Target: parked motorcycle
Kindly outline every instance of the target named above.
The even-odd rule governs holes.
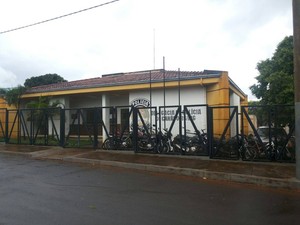
[[[252,160],[255,154],[255,152],[253,148],[249,145],[248,138],[243,135],[239,134],[230,138],[228,141],[215,139],[213,141],[213,156],[217,157],[226,158],[231,158],[247,160]]]
[[[138,130],[138,134],[137,145],[139,150],[144,151],[156,151],[156,137],[155,133],[151,128],[150,132],[147,130],[142,127],[139,127]]]
[[[105,140],[102,145],[102,149],[107,150],[116,150],[120,149],[124,150],[128,150],[132,149],[132,132],[131,132],[127,135],[125,135],[121,137],[117,136],[110,136],[106,139]]]
[[[178,135],[174,137],[172,144],[173,147],[175,152],[180,152],[192,154],[201,154],[205,155],[208,154],[208,143],[207,134],[203,131],[205,130],[201,130],[201,132],[197,130],[196,133],[187,132],[187,135],[185,136]]]
[[[172,136],[171,132],[167,131],[169,130],[167,129],[166,128],[161,131],[158,132],[156,140],[157,144],[157,152],[160,153],[168,153],[173,151],[172,140]]]
[[[248,147],[252,153],[252,158],[253,160],[258,159],[266,159],[272,161],[276,160],[279,156],[279,149],[277,148],[275,148],[274,140],[273,139],[269,142],[258,141],[260,140],[258,138],[251,135],[251,136],[248,137]]]
[[[124,129],[126,128],[123,127],[121,132],[118,128],[113,134],[109,134],[109,135],[104,141],[102,145],[102,149],[105,150],[132,150],[133,145],[132,143],[133,135],[132,126],[129,131],[129,132]]]

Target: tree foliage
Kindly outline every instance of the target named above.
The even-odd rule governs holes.
[[[5,93],[4,94],[4,98],[9,106],[13,105],[17,108],[19,108],[20,104],[21,96],[25,93],[26,89],[24,86],[19,85],[19,86],[13,88],[7,89]]]
[[[257,69],[260,74],[256,77],[257,83],[249,87],[253,94],[260,100],[249,106],[249,112],[257,116],[257,119],[260,125],[266,125],[270,123],[273,125],[282,126],[288,125],[291,126],[294,124],[294,79],[293,50],[293,36],[286,37],[279,43],[275,52],[271,58],[261,61],[257,65]]]
[[[43,75],[29,78],[25,80],[24,86],[19,85],[19,86],[13,88],[5,89],[1,88],[0,91],[0,95],[1,93],[4,97],[4,98],[9,106],[13,105],[17,108],[19,108],[20,104],[21,96],[25,93],[27,88],[29,88],[42,85],[50,84],[62,82],[66,82],[66,80],[60,76],[56,74],[45,74],[47,75]],[[32,101],[32,107],[39,108],[52,106],[55,107],[54,104],[50,105],[49,104],[49,99],[40,99],[34,103]]]
[[[0,95],[5,95],[7,91],[7,89],[5,88],[0,88]]]
[[[50,115],[54,115],[60,111],[54,110],[52,109],[57,107],[61,104],[58,100],[54,101],[51,101],[51,97],[46,97],[40,96],[37,100],[33,100],[29,102],[26,104],[26,108],[33,109],[33,117],[32,119],[32,115],[29,115],[27,119],[27,120],[40,121],[41,121],[41,125],[42,129],[45,129],[47,121],[43,120],[45,111],[43,110],[48,109],[47,113],[48,117]],[[48,110],[51,109],[53,110]]]
[[[34,87],[44,85],[56,83],[64,82],[68,81],[66,80],[62,77],[60,75],[54,74],[46,74],[44,75],[38,76],[29,78],[25,80],[24,86],[30,88],[30,87]]]
[[[256,77],[257,83],[251,86],[250,89],[253,95],[255,95],[259,99],[260,105],[267,105],[290,104],[294,104],[294,86],[293,63],[293,36],[288,36],[283,39],[278,45],[276,50],[272,58],[261,61],[257,64],[257,69],[260,74]]]
[[[37,100],[33,100],[27,103],[26,106],[27,108],[36,109],[53,108],[57,107],[61,104],[58,100],[54,101],[51,101],[51,97],[46,97],[40,96]]]

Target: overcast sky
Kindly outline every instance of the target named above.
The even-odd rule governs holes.
[[[292,0],[261,0],[257,1],[249,0],[120,0],[117,2],[57,20],[8,33],[0,34],[0,88],[6,88],[24,84],[25,79],[49,73],[56,73],[69,81],[101,76],[103,74],[122,72],[130,72],[163,67],[163,56],[165,56],[165,69],[173,70],[201,71],[205,69],[229,71],[229,75],[238,86],[253,100],[249,87],[256,82],[255,78],[258,74],[256,64],[260,61],[271,57],[275,50],[277,45],[285,36],[292,35]],[[45,20],[104,3],[111,0],[10,0],[0,2],[0,32]]]

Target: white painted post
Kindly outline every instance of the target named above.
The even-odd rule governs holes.
[[[102,118],[105,125],[109,133],[110,129],[110,109],[108,108],[103,108],[102,111]],[[110,106],[109,96],[106,94],[102,94],[102,107],[106,107]],[[102,128],[102,142],[104,142],[104,141],[107,137],[107,135],[104,128]]]

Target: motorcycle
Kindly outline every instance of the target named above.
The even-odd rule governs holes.
[[[175,137],[172,143],[175,152],[180,152],[192,154],[198,154],[207,155],[208,153],[208,143],[207,134],[203,131],[205,130],[200,130],[203,132],[201,132],[197,130],[196,133],[187,132],[187,135],[183,136],[180,135],[180,134]]]
[[[172,140],[172,136],[171,132],[167,131],[169,130],[167,129],[166,128],[161,131],[158,132],[157,137],[157,152],[160,153],[168,153],[173,151]]]
[[[273,138],[272,138],[270,142],[266,142],[260,141],[259,140],[257,137],[249,136],[247,140],[248,145],[248,149],[251,154],[252,159],[267,159],[271,161],[277,160],[276,159],[280,156],[279,149],[275,147],[275,144]]]
[[[132,135],[133,137],[132,131],[128,133],[130,134],[124,135],[122,137],[116,136],[110,136],[106,139],[105,140],[102,145],[102,149],[106,150],[110,150],[114,149],[116,150],[121,149],[123,150],[132,149],[133,145],[132,144]]]
[[[225,158],[233,158],[247,160],[252,160],[255,154],[255,152],[251,146],[250,144],[249,146],[248,138],[243,135],[239,134],[235,136],[230,138],[227,142],[223,140],[224,141],[219,141],[215,139],[214,140],[213,142],[214,156]]]
[[[120,136],[118,132],[117,131],[117,135],[111,135],[106,139],[105,140],[102,145],[102,149],[107,150],[119,150],[119,149],[123,150],[132,149],[133,147],[133,128],[131,128],[130,132],[126,135],[127,134]],[[137,140],[137,146],[139,150],[146,151],[144,150],[150,151],[154,150],[154,149],[156,145],[156,139],[152,131],[151,134],[146,131],[147,130],[141,127],[138,127]]]
[[[149,131],[143,128],[139,127],[138,130],[138,134],[137,145],[139,150],[146,151],[156,151],[156,138],[155,131],[154,133],[152,129],[149,133]]]

